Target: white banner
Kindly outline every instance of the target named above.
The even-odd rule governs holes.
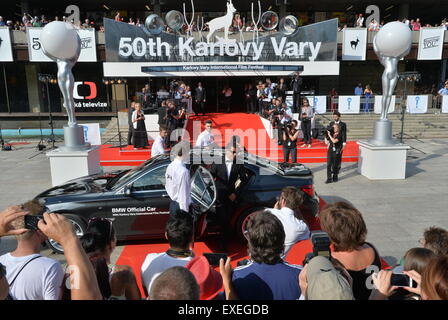
[[[99,123],[91,123],[87,124],[78,124],[83,127],[84,131],[84,136],[85,142],[87,142],[91,144],[92,145],[101,145],[101,141],[100,128]]]
[[[442,109],[441,107],[442,113],[448,113],[448,95],[443,95],[442,98]]]
[[[374,109],[374,113],[379,114],[381,113],[382,107],[382,95],[377,95],[375,96]],[[388,113],[391,113],[395,111],[396,97],[394,94],[391,99],[391,102],[389,106]]]
[[[326,96],[305,96],[307,97],[311,107],[313,108],[315,113],[320,114],[322,114],[326,112],[327,105],[325,104],[327,103]]]
[[[339,102],[338,111],[342,114],[358,114],[360,110],[360,100],[361,96],[339,96]]]
[[[366,60],[367,33],[367,28],[344,28],[343,33],[342,59],[343,60],[350,60],[355,61]]]
[[[81,29],[77,30],[79,35],[81,39],[81,52],[79,57],[78,62],[96,62],[96,52],[95,29]],[[27,28],[28,49],[29,53],[29,61],[38,62],[52,62],[53,60],[49,58],[44,54],[40,40],[40,35],[43,28]]]
[[[426,113],[428,108],[428,104],[429,96],[427,95],[409,95],[407,98],[407,112],[412,113],[410,114],[421,113]]]
[[[421,28],[419,38],[418,56],[418,60],[440,60],[442,56],[444,37],[445,28]]]
[[[10,34],[9,28],[7,27],[0,27],[0,61],[3,62],[11,62],[13,61],[12,48]]]

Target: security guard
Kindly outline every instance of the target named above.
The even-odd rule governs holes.
[[[340,130],[340,126],[334,123],[332,131],[327,130],[327,135],[324,142],[328,145],[327,160],[327,179],[325,183],[338,182],[338,174],[340,169],[342,154],[343,145],[343,141],[342,136]]]
[[[165,188],[171,200],[170,205],[170,214],[174,214],[179,209],[189,212],[191,202],[191,186],[189,170],[186,167],[184,161],[188,156],[189,152],[189,146],[188,142],[184,141],[179,143],[174,147],[172,152],[174,152],[176,156],[174,160],[169,165],[165,174],[166,181]]]

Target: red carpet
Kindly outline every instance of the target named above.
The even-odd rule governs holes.
[[[224,146],[225,141],[229,141],[230,137],[235,134],[241,137],[241,142],[249,152],[276,161],[283,162],[283,151],[281,146],[279,147],[275,141],[270,139],[259,117],[253,114],[239,113],[212,113],[205,116],[191,116],[186,127],[187,133],[184,138],[193,144],[197,141],[197,137],[204,129],[204,124],[207,119],[212,120],[214,129],[215,141],[218,145]],[[103,166],[133,166],[138,165],[150,158],[150,149],[142,150],[133,150],[132,146],[127,147],[120,150],[120,148],[113,148],[109,145],[103,145],[100,152],[100,164]],[[312,140],[312,148],[301,148],[302,141],[299,141],[298,155],[298,162],[303,163],[326,163],[327,159],[327,150],[323,141],[317,140]],[[356,141],[349,141],[344,149],[342,162],[358,162],[359,147]],[[152,140],[148,143],[152,146]]]

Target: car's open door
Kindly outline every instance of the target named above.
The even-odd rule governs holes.
[[[206,220],[207,215],[203,213],[208,211],[214,204],[216,200],[217,194],[216,186],[212,175],[208,170],[201,166],[198,166],[192,175],[191,182],[191,196],[195,209],[194,209],[197,221],[196,226],[196,237],[201,237],[204,233],[207,225]]]
[[[197,167],[192,176],[191,181],[191,193],[192,201],[196,206],[201,213],[208,211],[212,207],[216,200],[217,195],[216,186],[212,175],[208,170],[201,166],[197,166]]]

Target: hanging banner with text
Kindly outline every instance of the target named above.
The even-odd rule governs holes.
[[[314,110],[315,113],[320,114],[326,113],[326,105],[327,103],[326,96],[305,96],[308,98],[310,105]]]
[[[342,60],[355,61],[362,61],[366,60],[367,35],[367,28],[344,28],[343,33]]]
[[[258,39],[254,39],[255,34],[245,31],[243,37],[226,38],[217,32],[208,40],[186,35],[163,31],[158,34],[151,33],[145,26],[137,26],[104,18],[106,57],[106,62],[183,62],[231,63],[264,62],[329,61],[337,61],[337,31],[338,19],[334,19],[301,27],[288,36],[280,32],[260,33]]]
[[[444,38],[445,28],[422,28],[420,31],[419,45],[418,50],[418,60],[439,60],[442,58],[442,54]]]
[[[339,96],[339,102],[338,111],[342,114],[358,114],[360,110],[360,100],[361,96]]]
[[[8,27],[0,27],[0,62],[12,62],[13,60],[12,48],[11,41],[10,32]]]
[[[374,109],[374,113],[379,114],[381,113],[382,107],[382,95],[377,95],[375,96]],[[393,95],[389,106],[388,113],[392,113],[395,111],[396,97],[397,96]]]
[[[428,108],[428,104],[429,96],[427,95],[409,95],[407,98],[407,112],[411,113],[412,114],[426,113]]]
[[[78,33],[81,39],[81,52],[79,57],[78,62],[97,62],[96,52],[95,29],[78,29]],[[43,51],[40,39],[40,35],[43,28],[27,28],[28,49],[29,53],[29,61],[36,62],[53,62],[53,60],[46,56]]]
[[[444,95],[443,97],[442,95],[442,109],[441,107],[442,113],[448,113],[448,95]]]

